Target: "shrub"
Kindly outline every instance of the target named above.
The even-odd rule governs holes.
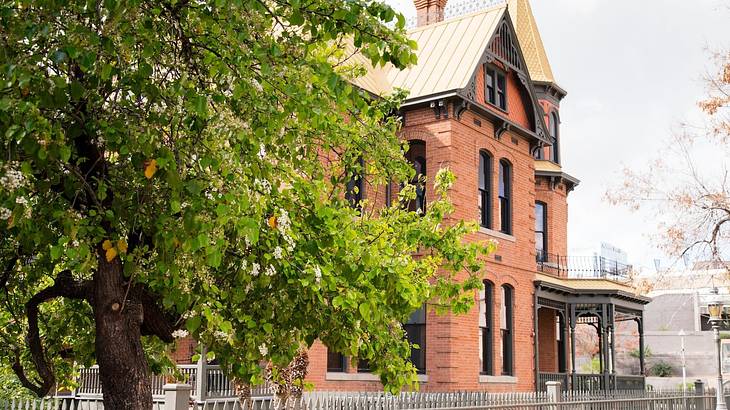
[[[668,377],[672,375],[673,371],[672,365],[664,361],[658,361],[651,369],[651,374],[655,376],[662,377]]]

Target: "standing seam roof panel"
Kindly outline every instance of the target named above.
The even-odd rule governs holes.
[[[426,53],[423,64],[419,64],[417,69],[411,71],[408,81],[406,85],[411,91],[413,97],[424,95],[424,89],[429,87],[427,79],[429,74],[431,73],[443,53],[443,49],[439,47],[443,42],[446,31],[448,25],[438,25],[433,28],[432,32],[424,46],[424,53]],[[421,61],[421,55],[418,60]]]

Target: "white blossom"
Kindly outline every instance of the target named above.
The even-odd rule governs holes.
[[[271,193],[271,185],[269,181],[265,179],[262,180],[258,178],[254,180],[254,188],[262,192],[267,195]]]
[[[274,276],[276,273],[276,269],[271,265],[269,265],[265,273],[268,276]]]
[[[228,334],[224,332],[220,331],[216,331],[215,333],[214,331],[214,337],[218,338],[219,339],[224,339],[228,338]]]
[[[188,336],[188,331],[181,329],[179,329],[172,332],[173,339],[174,338],[183,338],[187,336]]]
[[[17,196],[15,202],[22,205],[27,206],[28,202],[27,198],[20,196],[18,198]]]
[[[11,161],[5,165],[5,173],[0,179],[0,185],[4,188],[9,191],[13,191],[25,185],[26,180],[22,173],[18,170],[19,164],[17,161]]]
[[[314,269],[315,279],[317,283],[320,283],[322,275],[321,269],[319,265],[315,265]]]
[[[283,255],[283,249],[279,246],[274,247],[273,256],[277,259],[282,259]]]
[[[258,155],[260,159],[262,159],[266,157],[266,148],[264,144],[262,144],[261,143],[260,148]]]
[[[257,263],[253,263],[252,266],[252,273],[251,271],[252,276],[258,276],[260,272],[260,265]]]
[[[5,220],[9,219],[11,215],[11,211],[8,209],[4,207],[0,207],[0,220]]]
[[[268,349],[266,345],[267,344],[262,343],[258,348],[261,355],[263,356],[267,356],[268,354]]]

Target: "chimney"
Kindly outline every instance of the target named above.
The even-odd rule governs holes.
[[[419,27],[443,21],[444,17],[444,10],[448,0],[414,0],[417,14],[417,26]]]

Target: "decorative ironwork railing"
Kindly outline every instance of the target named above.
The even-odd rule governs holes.
[[[632,270],[632,266],[618,261],[595,255],[593,256],[564,256],[543,252],[538,250],[536,253],[537,270],[543,273],[561,277],[595,279],[608,279],[620,281],[628,281]]]
[[[540,372],[538,375],[537,391],[546,391],[546,382],[556,381],[560,382],[564,389],[570,391],[595,393],[603,391],[645,391],[645,377],[636,375],[608,375],[608,388],[605,387],[606,381],[603,374],[589,374],[577,373],[575,376],[575,383],[572,382],[572,375],[569,373],[560,373]]]
[[[551,373],[541,372],[538,374],[537,389],[539,391],[545,391],[547,387],[546,384],[548,382],[555,381],[560,382],[564,389],[569,387],[569,377],[568,373]]]

